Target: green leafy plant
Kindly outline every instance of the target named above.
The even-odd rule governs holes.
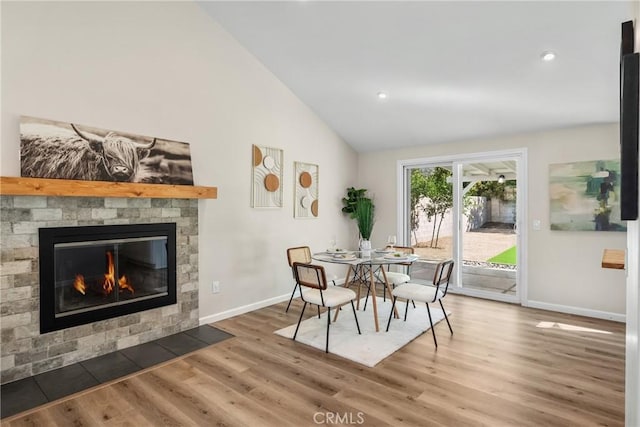
[[[355,209],[355,217],[361,237],[366,240],[370,240],[374,223],[374,205],[371,199],[363,197],[356,200]]]
[[[374,204],[371,198],[367,196],[367,189],[358,189],[351,187],[347,189],[347,196],[342,199],[343,205],[342,212],[350,215],[349,217],[356,220],[361,238],[366,240],[370,239],[374,222]]]
[[[367,189],[356,189],[353,187],[347,188],[347,197],[343,198],[342,201],[344,206],[341,212],[349,214],[350,218],[355,219],[356,217],[356,205],[358,200],[363,198],[367,198],[366,195]]]

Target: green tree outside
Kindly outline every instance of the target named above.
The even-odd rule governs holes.
[[[428,221],[434,220],[434,224],[430,246],[431,248],[437,247],[441,225],[445,215],[453,206],[453,189],[450,180],[452,173],[448,169],[440,167],[426,169],[414,169],[411,174],[411,228],[417,243],[416,231],[419,226],[418,219],[419,211],[423,211],[427,217]]]

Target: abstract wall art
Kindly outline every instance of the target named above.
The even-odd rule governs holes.
[[[300,162],[294,162],[295,175],[294,210],[294,218],[318,218],[318,207],[319,169],[318,165]]]
[[[282,188],[283,166],[283,149],[253,145],[252,150],[252,207],[257,208],[277,208],[283,206]]]
[[[557,164],[551,164],[549,169],[550,219],[550,230],[577,231],[626,231],[626,223],[620,220],[620,160],[599,160]]]
[[[125,132],[107,130],[73,123],[61,122],[22,116],[20,123],[20,154],[21,176],[27,177],[96,181],[105,181],[189,185],[193,185],[192,167],[189,144],[181,142],[152,137],[147,137]]]

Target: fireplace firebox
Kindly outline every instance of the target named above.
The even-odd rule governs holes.
[[[44,333],[107,319],[176,303],[176,223],[46,228],[39,229],[40,263],[40,332]]]

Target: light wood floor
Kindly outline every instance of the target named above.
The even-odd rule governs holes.
[[[444,321],[435,326],[440,348],[435,352],[431,335],[427,332],[373,368],[368,368],[275,335],[273,331],[296,322],[301,306],[297,301],[286,315],[283,303],[220,322],[214,325],[237,336],[186,357],[108,385],[6,420],[4,426],[156,426],[167,425],[228,426],[314,426],[318,425],[411,426],[453,426],[476,425],[501,426],[580,426],[599,425],[622,426],[624,422],[624,324],[524,308],[512,305],[453,295],[445,298],[455,335],[451,337]]]

